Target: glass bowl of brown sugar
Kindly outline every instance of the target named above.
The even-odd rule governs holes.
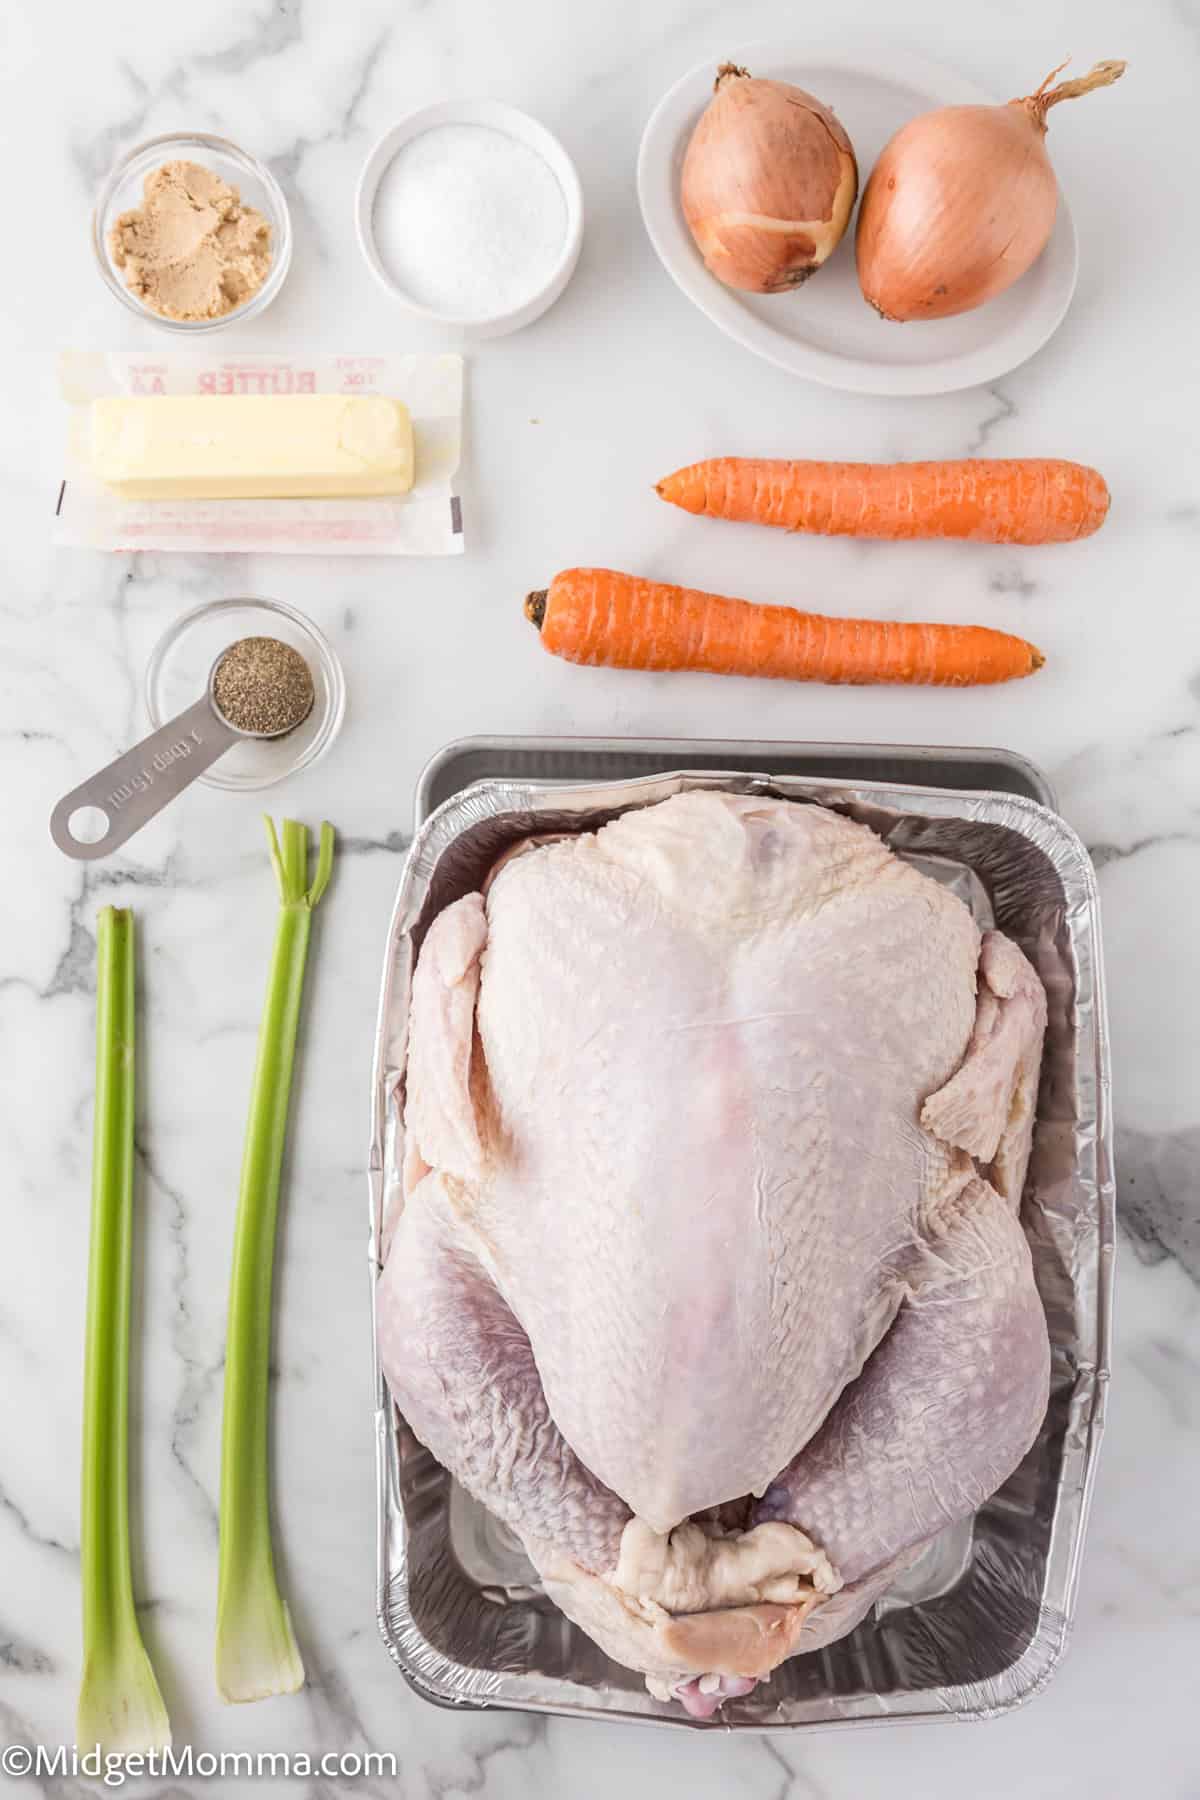
[[[177,715],[205,691],[215,663],[234,645],[257,639],[288,646],[302,657],[312,678],[312,705],[295,728],[278,737],[241,737],[199,781],[213,787],[245,791],[265,788],[315,763],[331,747],[342,725],[346,700],[344,674],[334,649],[315,624],[296,609],[271,599],[245,597],[211,601],[182,615],[160,639],[150,657],[145,676],[145,703],[154,729]],[[251,731],[263,727],[265,721],[239,718],[231,721]]]
[[[131,312],[180,337],[205,334],[261,314],[277,295],[289,270],[292,251],[292,230],[287,202],[280,185],[264,163],[225,138],[201,132],[161,135],[133,147],[113,166],[97,198],[90,227],[97,267],[110,292]],[[243,211],[250,209],[266,229],[269,263],[260,280],[247,282],[236,270],[222,278],[222,288],[232,281],[234,288],[206,312],[177,311],[164,295],[161,305],[138,291],[133,265],[117,261],[125,253],[113,242],[124,221],[147,205],[146,182],[168,172],[194,169],[206,181],[233,190]],[[176,268],[170,278],[176,282],[181,276]]]

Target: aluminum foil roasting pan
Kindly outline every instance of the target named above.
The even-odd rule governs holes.
[[[399,1418],[375,1360],[375,1416],[379,1486],[378,1615],[384,1642],[413,1689],[434,1702],[645,1722],[692,1730],[779,1730],[992,1715],[1018,1704],[1044,1686],[1064,1651],[1071,1623],[1108,1381],[1114,1222],[1108,1046],[1095,878],[1086,850],[1061,817],[1024,794],[962,790],[709,767],[598,783],[492,777],[453,794],[420,824],[403,872],[388,938],[376,1043],[370,1155],[370,1252],[373,1290],[388,1208],[398,1194],[408,989],[413,963],[429,920],[450,901],[477,886],[503,848],[532,832],[583,830],[692,786],[767,793],[835,808],[875,828],[896,852],[954,887],[982,924],[996,923],[1023,945],[1047,986],[1049,1019],[1034,1152],[1023,1207],[1053,1350],[1051,1401],[1039,1441],[1004,1487],[971,1521],[944,1534],[853,1633],[823,1651],[784,1663],[771,1680],[705,1724],[649,1697],[639,1676],[612,1663],[543,1596],[517,1542],[455,1485]]]

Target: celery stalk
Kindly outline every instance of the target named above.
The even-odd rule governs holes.
[[[280,839],[268,818],[268,838],[281,901],[249,1109],[235,1232],[226,1346],[219,1531],[219,1577],[216,1652],[217,1685],[222,1698],[230,1702],[251,1701],[297,1690],[304,1682],[304,1667],[276,1578],[269,1511],[268,1406],[272,1282],[278,1202],[295,1048],[312,914],[328,884],[333,858],[333,827],[323,823],[315,874],[308,884],[308,828],[285,819]]]
[[[167,1747],[171,1742],[168,1717],[140,1632],[133,1594],[128,1513],[128,1389],[132,1251],[135,1090],[135,990],[134,923],[131,911],[105,906],[97,919],[97,1044],[91,1230],[86,1331],[81,1504],[81,1558],[84,1658],[77,1719],[77,1745],[119,1755]]]

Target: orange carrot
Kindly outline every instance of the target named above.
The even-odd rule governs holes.
[[[853,684],[901,683],[958,686],[993,683],[1029,675],[1045,662],[1040,651],[1020,638],[980,626],[902,623],[824,617],[777,605],[761,605],[601,569],[577,568],[556,574],[549,588],[528,594],[524,608],[547,650],[574,663],[649,670],[686,670]]]
[[[1108,487],[1096,469],[1053,459],[975,460],[885,464],[721,458],[684,467],[656,485],[659,496],[695,514],[765,524],[793,531],[888,539],[947,538],[1027,545],[1067,541],[1090,535],[1104,522],[1110,503]]]

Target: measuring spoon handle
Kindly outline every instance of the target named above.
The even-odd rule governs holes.
[[[224,753],[239,737],[215,712],[207,695],[62,798],[51,813],[50,830],[54,843],[65,855],[82,860],[96,860],[115,851]],[[85,808],[98,809],[107,818],[107,831],[96,841],[85,841],[70,832],[71,816]]]

